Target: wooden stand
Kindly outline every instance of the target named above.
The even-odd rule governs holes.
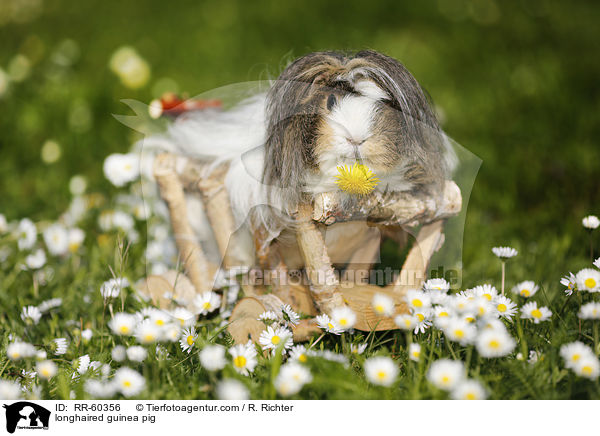
[[[249,338],[256,341],[265,326],[257,317],[267,309],[279,313],[283,304],[289,304],[296,310],[311,317],[319,313],[329,313],[336,307],[347,305],[357,314],[356,330],[387,330],[396,328],[392,318],[378,316],[372,309],[371,302],[375,294],[386,294],[394,300],[396,313],[406,313],[408,309],[402,299],[408,289],[419,288],[426,278],[430,259],[443,243],[444,237],[442,232],[444,220],[459,213],[462,205],[460,190],[454,182],[447,181],[441,196],[437,198],[400,193],[387,194],[375,192],[348,208],[343,208],[339,193],[324,193],[317,196],[312,204],[300,204],[296,216],[296,239],[301,252],[310,286],[290,285],[275,286],[269,295],[263,287],[244,286],[245,297],[238,302],[231,315],[228,330],[236,342],[245,343]],[[177,244],[186,273],[197,293],[211,289],[211,268],[194,236],[187,218],[184,189],[200,193],[226,269],[240,264],[228,254],[227,246],[236,242],[230,240],[235,228],[228,195],[223,182],[228,166],[210,166],[162,153],[156,160],[154,170],[162,198],[167,202]],[[421,226],[400,272],[393,282],[384,287],[360,283],[339,282],[331,263],[323,237],[317,226],[364,219],[374,225],[389,229]],[[287,274],[287,269],[280,256],[276,243],[270,246],[263,245],[262,229],[258,227],[255,231],[257,257],[262,267],[277,270],[282,274]],[[305,340],[319,331],[313,320],[303,320],[294,331],[295,341]],[[158,305],[164,304],[152,289],[158,286],[159,277],[150,277],[141,291],[151,295]]]

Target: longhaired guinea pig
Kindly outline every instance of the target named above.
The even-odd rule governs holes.
[[[335,177],[339,166],[359,163],[371,169],[380,181],[376,189],[389,192],[425,190],[432,195],[440,194],[443,182],[449,175],[454,157],[451,147],[441,129],[422,89],[406,68],[397,61],[378,52],[367,50],[351,55],[338,52],[315,52],[293,61],[270,86],[267,92],[257,94],[227,111],[203,111],[181,115],[171,126],[167,134],[146,139],[144,146],[155,146],[209,161],[228,161],[231,165],[225,181],[233,211],[240,227],[252,217],[252,222],[264,224],[273,240],[293,226],[293,220],[287,219],[301,201],[309,201],[315,193],[338,190]],[[250,242],[247,251],[253,252],[254,248]],[[191,217],[192,222],[199,223],[198,217]]]

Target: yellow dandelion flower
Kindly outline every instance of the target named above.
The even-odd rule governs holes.
[[[340,189],[351,194],[360,195],[366,195],[373,191],[375,187],[380,181],[368,167],[361,164],[355,163],[350,167],[345,165],[337,167],[339,173],[335,176],[338,180],[334,181]]]

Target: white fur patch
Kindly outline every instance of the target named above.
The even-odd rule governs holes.
[[[367,97],[348,95],[342,98],[334,107],[331,113],[327,116],[326,120],[341,145],[345,142],[350,148],[353,144],[358,145],[371,136],[371,132],[373,121],[375,114],[375,106],[376,102],[372,99]]]
[[[390,98],[382,89],[373,82],[368,80],[363,80],[358,82],[354,86],[355,90],[364,96],[370,98],[374,100],[381,100]]]

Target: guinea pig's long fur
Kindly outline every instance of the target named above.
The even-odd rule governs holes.
[[[233,212],[240,226],[252,215],[255,223],[262,223],[271,234],[271,239],[277,238],[285,228],[290,226],[289,212],[294,210],[300,201],[309,201],[314,193],[337,190],[335,176],[339,165],[359,162],[371,168],[380,180],[376,189],[391,191],[425,190],[432,195],[438,194],[453,165],[454,155],[420,86],[407,69],[394,59],[374,51],[362,51],[352,55],[336,52],[320,52],[308,54],[291,63],[265,93],[255,95],[227,111],[208,110],[184,114],[172,123],[166,134],[147,138],[143,144],[212,162],[230,162],[230,167],[226,179]],[[253,246],[242,249],[253,251]]]

